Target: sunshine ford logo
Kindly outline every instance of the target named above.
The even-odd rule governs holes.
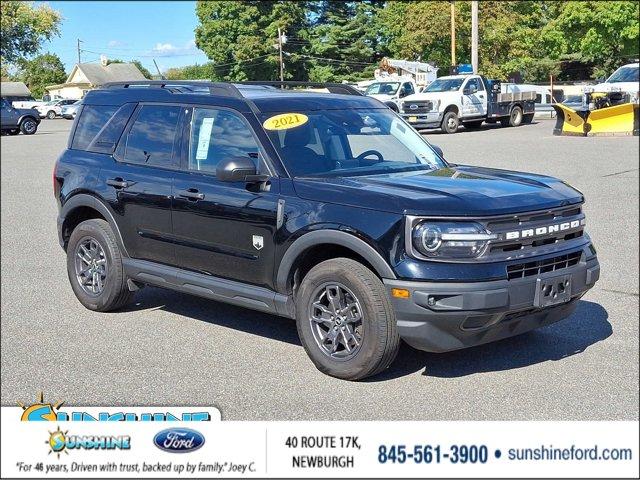
[[[163,430],[156,434],[153,440],[154,444],[160,449],[172,453],[184,453],[197,450],[203,446],[205,442],[204,436],[200,433],[194,430],[185,428],[173,428]]]
[[[44,402],[44,397],[41,391],[35,404],[26,405],[21,402],[16,402],[23,410],[21,417],[21,421],[153,421],[157,422],[172,421],[211,421],[211,415],[208,411],[192,412],[183,412],[179,414],[175,414],[165,411],[140,411],[140,408],[131,408],[139,411],[121,411],[117,412],[99,411],[95,412],[96,408],[91,408],[91,413],[86,410],[77,409],[76,411],[68,412],[59,411],[65,401],[59,401],[53,404]]]
[[[130,450],[131,437],[127,435],[113,436],[74,435],[69,435],[68,431],[62,431],[59,426],[55,431],[49,433],[49,438],[45,443],[49,445],[49,450],[48,454],[54,453],[60,458],[61,453],[69,454],[69,450],[79,449],[88,450],[113,450],[117,449],[124,450]]]

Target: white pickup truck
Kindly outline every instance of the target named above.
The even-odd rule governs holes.
[[[417,86],[412,79],[395,78],[391,78],[377,81],[370,84],[364,92],[366,96],[370,96],[379,100],[384,103],[395,112],[399,112],[399,104],[402,99],[408,96],[415,94],[418,90]]]
[[[39,100],[31,100],[15,101],[11,103],[14,108],[27,109],[36,109],[54,100],[61,100],[63,97],[57,96],[50,97],[49,95],[45,95],[43,99]]]
[[[492,123],[500,122],[502,126],[518,126],[523,123],[530,123],[534,117],[536,91],[523,91],[515,84],[505,84],[496,80],[489,80],[480,75],[454,75],[441,77],[433,82],[420,93],[404,97],[400,103],[400,113],[414,128],[441,128],[444,133],[455,133],[461,124],[471,129],[480,127],[483,122]]]

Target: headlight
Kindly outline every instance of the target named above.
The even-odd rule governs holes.
[[[490,240],[496,239],[497,235],[488,233],[481,224],[473,222],[453,222],[431,221],[426,220],[418,223],[414,221],[411,233],[411,245],[419,255],[429,258],[453,259],[476,258],[483,254]]]

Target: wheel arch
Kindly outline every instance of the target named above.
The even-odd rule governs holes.
[[[396,275],[381,255],[372,247],[364,241],[350,233],[337,230],[317,230],[305,234],[298,238],[286,251],[277,270],[276,287],[278,292],[288,294],[292,292],[294,286],[296,273],[309,266],[308,261],[322,261],[332,258],[344,257],[351,258],[359,261],[369,268],[381,278],[395,279]]]
[[[459,115],[459,110],[458,106],[454,104],[451,104],[447,106],[443,112],[444,115],[450,111],[452,111],[456,113],[456,115]]]
[[[384,104],[389,108],[394,111],[394,112],[399,113],[399,108],[398,106],[395,102],[391,101],[385,101]]]
[[[36,110],[36,115],[34,115],[30,113],[26,113],[19,117],[17,124],[19,126],[25,119],[29,118],[33,120],[38,124],[40,123],[40,119],[39,116]]]
[[[72,231],[77,225],[83,221],[94,218],[101,218],[108,222],[114,233],[118,244],[124,256],[128,256],[118,225],[110,209],[103,201],[92,195],[84,193],[80,193],[71,197],[64,203],[59,216],[59,221],[61,225],[60,234],[60,240],[61,244],[65,250]]]

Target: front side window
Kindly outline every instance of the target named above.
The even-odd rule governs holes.
[[[262,115],[261,119],[266,132],[279,154],[288,172],[294,177],[315,176],[322,177],[368,175],[382,174],[421,170],[429,171],[446,166],[420,134],[414,130],[390,110],[384,109],[318,110],[299,112],[298,118],[305,118],[289,128],[272,129],[267,127],[271,125],[270,118],[282,115],[276,112]]]
[[[217,165],[221,161],[236,157],[249,157],[257,160],[259,156],[259,148],[248,123],[241,115],[228,110],[208,108],[195,108],[192,115],[190,140],[188,169],[191,170],[215,173]]]
[[[478,91],[484,90],[482,83],[478,78],[473,78],[468,81],[466,88],[467,87],[468,88],[475,87],[477,92]]]
[[[126,162],[164,167],[171,167],[173,163],[176,132],[181,107],[165,105],[144,105],[140,110],[137,117],[128,133],[124,156]]]
[[[395,94],[400,86],[400,82],[382,82],[378,83],[373,83],[366,89],[365,94],[368,95],[380,94],[393,95]]]
[[[455,91],[459,90],[462,84],[463,80],[462,78],[458,78],[448,79],[442,78],[436,80],[429,85],[423,92],[438,92]]]

